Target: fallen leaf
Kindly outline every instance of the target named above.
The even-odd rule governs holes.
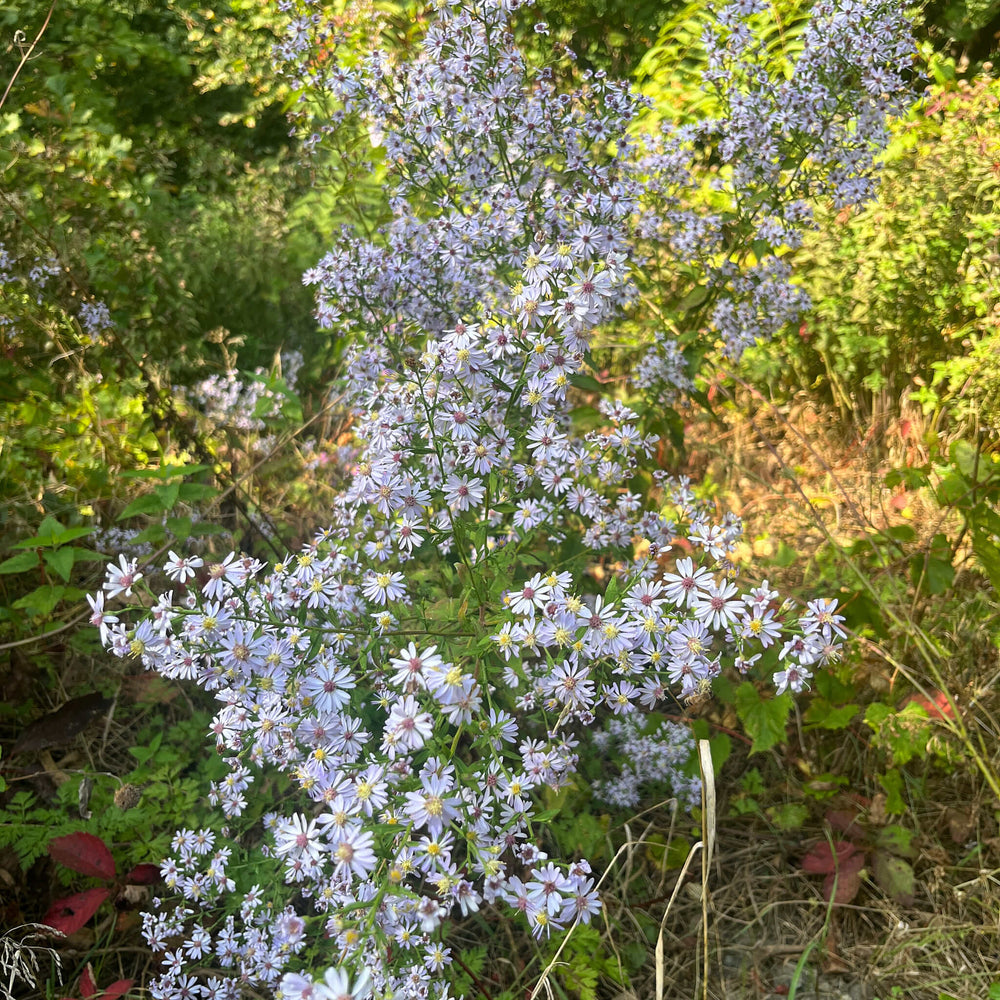
[[[901,905],[908,906],[914,904],[915,875],[912,867],[904,860],[880,850],[876,852],[873,866],[876,879],[888,896]]]
[[[851,902],[857,895],[861,886],[860,873],[864,866],[865,858],[863,852],[850,855],[842,861],[838,871],[827,875],[824,881],[824,899],[829,902],[833,895],[833,904],[844,905]]]
[[[31,723],[21,734],[11,750],[11,754],[26,753],[54,747],[68,746],[77,735],[85,729],[96,716],[106,711],[113,701],[95,692],[67,702],[57,710]]]
[[[900,706],[901,709],[911,703],[917,704],[926,711],[929,719],[935,720],[954,719],[955,714],[947,696],[942,691],[935,691],[930,698],[917,693],[909,695]]]
[[[67,935],[73,934],[81,929],[110,895],[110,890],[103,888],[95,888],[57,900],[43,918],[42,922]]]
[[[116,874],[116,866],[110,851],[101,838],[85,832],[80,832],[53,839],[48,846],[48,851],[53,860],[66,867],[85,875],[102,878],[109,881],[114,879]]]
[[[857,853],[859,849],[857,845],[848,841],[834,841],[832,845],[826,841],[820,841],[802,859],[801,866],[804,871],[814,874],[823,874],[834,873],[841,869],[846,860]]]
[[[950,837],[955,844],[964,844],[969,840],[976,825],[976,821],[972,811],[968,809],[949,808],[946,813]]]

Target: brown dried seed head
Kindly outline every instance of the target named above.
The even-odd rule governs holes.
[[[140,788],[133,784],[125,784],[114,793],[114,804],[120,809],[124,811],[133,808],[138,805],[142,793]]]

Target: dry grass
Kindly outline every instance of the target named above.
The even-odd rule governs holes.
[[[734,816],[729,809],[747,766],[763,767],[771,781],[761,807],[801,801],[806,775],[820,770],[848,777],[855,802],[867,803],[872,824],[887,820],[874,815],[881,790],[874,777],[892,764],[884,750],[872,745],[866,728],[856,721],[854,729],[834,735],[798,731],[798,739],[781,755],[730,761],[721,775],[717,847],[709,878],[707,916],[698,880],[690,875],[678,892],[678,872],[662,873],[641,849],[632,853],[646,865],[617,878],[609,903],[610,946],[620,950],[648,905],[637,887],[648,886],[647,899],[668,894],[673,903],[665,929],[665,945],[624,992],[608,984],[607,997],[653,997],[662,971],[666,998],[759,998],[788,995],[859,1000],[894,997],[928,1000],[982,998],[1000,977],[1000,853],[996,797],[950,733],[951,763],[915,761],[906,768],[910,811],[890,819],[915,831],[917,896],[909,907],[894,902],[868,877],[854,903],[830,908],[822,899],[820,880],[801,871],[800,860],[811,842],[822,835],[823,804],[815,803],[803,828],[783,833],[762,816]],[[770,580],[786,593],[810,585],[820,558],[888,527],[908,523],[916,533],[915,548],[938,532],[956,529],[952,513],[940,510],[927,491],[908,493],[884,487],[885,472],[892,466],[927,462],[919,413],[904,412],[904,418],[878,428],[845,428],[804,402],[779,410],[749,391],[728,416],[728,428],[689,426],[692,477],[710,475],[731,507],[741,514]],[[898,612],[899,634],[872,637],[854,661],[860,699],[892,701],[912,684],[948,683],[971,742],[984,735],[982,767],[1000,774],[1000,707],[995,690],[1000,666],[985,616],[996,614],[995,594],[980,583],[960,576],[959,583],[971,596],[939,613],[931,599],[908,594]],[[910,626],[956,652],[935,677],[923,676],[918,659],[896,660],[917,641],[904,634]],[[866,568],[875,580],[899,577],[909,555]],[[780,539],[793,546],[798,557],[787,566],[766,562]],[[713,721],[731,722],[719,706]],[[808,950],[806,966],[795,968]]]

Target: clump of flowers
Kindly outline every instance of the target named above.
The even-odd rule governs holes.
[[[594,796],[616,808],[633,808],[639,803],[643,786],[653,784],[668,786],[685,808],[699,803],[701,791],[701,780],[684,774],[684,768],[690,761],[694,748],[694,740],[688,728],[676,722],[660,721],[650,732],[644,732],[643,718],[635,712],[609,719],[604,729],[593,736],[593,743],[603,759],[621,759],[622,769],[613,777],[596,781],[593,785]]]
[[[288,394],[294,391],[303,360],[301,352],[289,351],[281,355],[281,383],[271,377],[265,368],[258,367],[251,373],[242,373],[233,369],[206,377],[185,393],[181,388],[174,390],[187,396],[190,400],[214,425],[242,432],[262,431],[270,422],[281,416],[283,404]]]
[[[803,688],[816,667],[836,658],[843,633],[834,602],[818,599],[800,612],[766,587],[740,588],[730,556],[741,532],[737,518],[717,519],[688,483],[656,470],[643,488],[658,443],[623,399],[601,398],[597,426],[580,421],[579,394],[604,391],[587,371],[594,332],[632,303],[638,235],[657,236],[666,213],[652,219],[646,206],[658,189],[629,129],[642,103],[627,87],[594,75],[572,94],[530,70],[512,43],[507,17],[516,3],[441,4],[413,60],[304,58],[317,34],[332,51],[320,16],[304,12],[283,52],[302,66],[300,86],[323,90],[338,120],[359,123],[385,152],[393,219],[371,237],[349,232],[306,278],[316,287],[320,322],[355,338],[342,391],[353,412],[356,441],[348,485],[310,545],[271,566],[235,553],[215,560],[172,554],[163,569],[173,589],[150,597],[138,621],[119,620],[94,598],[94,620],[112,653],[213,692],[219,705],[209,736],[230,768],[209,794],[220,813],[220,830],[180,830],[162,870],[170,893],[145,917],[146,940],[166,957],[154,997],[238,996],[241,982],[297,1000],[313,997],[445,997],[449,964],[448,920],[488,908],[518,920],[538,939],[591,920],[601,904],[589,862],[550,858],[536,799],[577,781],[583,731],[610,715],[648,762],[679,754],[683,740],[663,728],[651,744],[634,735],[670,692],[688,698],[726,669],[768,671],[779,687]],[[155,577],[123,556],[109,571],[106,598],[126,597]],[[223,972],[203,984],[188,969],[209,962]],[[260,803],[263,787],[284,789],[272,802]],[[676,791],[688,797],[694,788],[678,777]]]

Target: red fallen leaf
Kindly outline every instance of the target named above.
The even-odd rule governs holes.
[[[134,984],[134,980],[119,980],[113,983],[104,990],[101,1000],[116,1000],[126,995]]]
[[[93,997],[97,992],[96,980],[95,982],[91,965],[89,962],[85,967],[83,973],[81,974],[79,986],[81,997],[86,998]]]
[[[117,1000],[126,995],[134,984],[135,980],[118,980],[103,990],[99,990],[94,979],[92,966],[88,963],[81,975],[79,985],[80,998],[62,998],[62,1000],[110,1000]]]
[[[901,419],[899,423],[899,431],[900,437],[904,440],[909,437],[912,425],[910,420],[906,419]]]
[[[843,834],[856,833],[862,832],[858,823],[859,817],[859,811],[854,809],[831,809],[826,812],[825,819],[832,828]]]
[[[910,502],[908,494],[904,492],[893,496],[890,501],[890,505],[896,512],[904,510]]]
[[[834,841],[832,851],[829,841],[820,841],[802,858],[801,867],[804,871],[814,874],[828,874],[836,872],[842,868],[846,860],[859,851],[858,845],[848,841]]]
[[[824,899],[829,902],[833,893],[833,903],[841,905],[851,902],[857,895],[861,886],[860,872],[864,866],[865,858],[864,853],[855,853],[843,859],[837,872],[828,874],[824,881]]]
[[[914,703],[925,709],[930,719],[942,720],[947,719],[953,720],[956,715],[946,695],[940,691],[935,691],[931,698],[915,693],[910,695],[905,699],[900,707],[904,708],[907,704]]]
[[[145,863],[136,865],[126,876],[125,880],[127,883],[135,885],[150,885],[160,880],[161,876],[160,867],[154,864]]]
[[[50,856],[56,861],[66,867],[85,875],[99,877],[110,881],[114,879],[116,872],[114,860],[108,848],[100,838],[92,834],[80,832],[53,839],[48,846]]]
[[[110,895],[110,890],[105,888],[95,888],[55,901],[42,922],[67,935],[72,934],[81,929]]]

